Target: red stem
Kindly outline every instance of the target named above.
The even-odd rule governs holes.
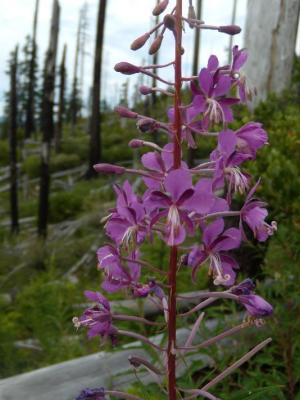
[[[168,335],[167,357],[168,359],[168,396],[169,400],[176,400],[176,357],[175,353],[176,343],[176,278],[178,251],[176,245],[170,248],[169,275],[169,306]],[[175,112],[174,131],[174,159],[173,164],[175,169],[180,168],[181,162],[181,129],[182,125],[180,108],[181,102],[181,87],[182,83],[181,62],[182,36],[182,0],[176,0],[176,39],[175,62],[175,85],[174,108]]]

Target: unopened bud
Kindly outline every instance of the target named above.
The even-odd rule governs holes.
[[[139,139],[134,139],[130,141],[128,145],[130,146],[128,147],[135,148],[139,148],[144,146],[144,141]]]
[[[169,1],[170,0],[162,0],[159,4],[158,3],[154,9],[153,9],[152,13],[154,16],[158,16],[163,12],[164,12],[168,5]]]
[[[218,29],[219,32],[225,33],[231,35],[235,35],[240,33],[241,32],[241,28],[239,26],[235,25],[230,25],[226,26],[220,26]]]
[[[159,35],[153,42],[150,47],[149,50],[149,54],[152,55],[156,53],[159,49],[161,46],[162,41],[163,39],[163,35]]]
[[[127,170],[123,167],[111,164],[107,164],[103,163],[104,164],[97,164],[93,166],[96,172],[101,173],[107,173],[121,175],[125,173],[126,171]]]
[[[151,94],[153,90],[151,89],[153,88],[143,85],[139,87],[139,90],[142,95],[146,95]]]
[[[138,73],[141,71],[141,68],[127,62],[119,62],[121,63],[117,63],[114,68],[116,72],[119,72],[126,75],[130,75]]]
[[[138,38],[132,42],[131,46],[131,50],[137,50],[144,46],[144,45],[149,38],[150,38],[150,34],[148,32]]]
[[[156,130],[157,128],[157,123],[154,119],[150,118],[141,118],[137,123],[137,127],[140,131],[144,133],[147,132],[152,132]]]
[[[170,30],[175,33],[176,27],[176,22],[175,17],[170,14],[166,14],[163,20],[165,27],[169,29]]]
[[[115,109],[115,110],[120,116],[121,117],[125,118],[136,119],[138,117],[138,113],[132,111],[125,107],[121,106],[117,106]]]

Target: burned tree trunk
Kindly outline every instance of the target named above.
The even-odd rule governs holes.
[[[29,66],[29,72],[28,93],[26,109],[25,132],[25,138],[30,138],[31,134],[35,131],[35,95],[36,73],[36,68],[37,50],[36,37],[38,17],[39,1],[40,0],[36,0],[35,10],[34,17],[33,26],[33,30],[31,44],[31,56]]]
[[[231,64],[232,58],[232,53],[233,41],[234,37],[233,35],[229,35],[229,40],[228,57],[228,64]],[[231,25],[235,25],[236,24],[236,20],[237,4],[237,0],[233,0],[233,7],[232,12]]]
[[[86,176],[88,179],[96,175],[93,166],[95,164],[101,160],[102,153],[101,144],[101,122],[100,109],[101,87],[102,52],[103,48],[104,31],[105,15],[107,0],[99,0],[99,7],[97,23],[96,44],[95,48],[93,81],[92,96],[92,109],[90,127],[90,146],[89,167]]]
[[[18,45],[13,54],[12,59],[10,65],[10,85],[9,108],[9,133],[10,167],[10,198],[11,220],[11,229],[12,233],[17,233],[19,230],[18,200],[18,189],[17,166],[17,77],[18,55]]]
[[[49,168],[50,156],[50,150],[51,140],[54,135],[54,126],[53,113],[55,84],[55,71],[57,48],[58,40],[59,24],[60,8],[58,0],[54,0],[50,33],[50,41],[48,50],[46,56],[44,74],[41,120],[41,126],[43,137],[41,156],[40,188],[39,201],[38,228],[38,236],[47,236],[47,230],[48,214],[49,204],[50,172]]]
[[[59,72],[60,79],[59,90],[59,105],[58,114],[57,125],[55,135],[55,149],[57,153],[60,149],[60,146],[62,137],[63,125],[65,114],[65,98],[66,76],[66,66],[65,68],[66,56],[67,46],[65,43],[63,51],[62,59]]]
[[[192,73],[193,76],[197,76],[199,73],[199,66],[200,44],[200,29],[195,29],[194,40],[193,62]],[[188,148],[187,158],[187,162],[190,168],[194,166],[195,154],[196,150],[192,148]],[[198,20],[201,20],[202,10],[202,0],[197,0],[197,5],[196,16]]]
[[[249,84],[255,81],[258,95],[254,100],[254,106],[260,101],[265,99],[269,92],[279,93],[283,90],[288,87],[291,81],[291,75],[294,56],[297,29],[300,4],[299,0],[273,0],[270,8],[270,1],[252,0],[248,0],[248,6],[245,37],[245,46],[249,51],[249,59],[245,69]]]
[[[81,21],[82,15],[80,10],[78,25],[76,44],[75,55],[74,67],[72,87],[72,91],[70,105],[70,112],[72,132],[74,134],[75,129],[77,122],[78,115],[79,109],[79,102],[78,95],[79,97],[78,80],[78,73],[79,55],[80,51],[81,33],[81,25],[82,25]]]

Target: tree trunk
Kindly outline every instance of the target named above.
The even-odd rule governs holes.
[[[229,40],[228,57],[228,64],[231,64],[232,58],[232,53],[233,41],[234,37],[233,35],[229,35]],[[232,12],[231,25],[235,25],[236,24],[236,20],[237,4],[237,0],[233,0],[233,7]]]
[[[99,0],[99,7],[97,23],[96,44],[95,48],[93,81],[92,96],[92,111],[90,129],[90,148],[89,167],[85,177],[89,178],[94,177],[96,174],[93,167],[97,162],[101,161],[102,156],[101,141],[101,124],[100,109],[101,87],[102,52],[103,48],[104,31],[105,15],[107,0]]]
[[[59,74],[60,78],[59,93],[59,102],[58,117],[56,130],[55,135],[55,148],[56,152],[59,152],[61,143],[63,129],[63,125],[65,114],[65,98],[66,76],[66,66],[65,68],[66,57],[67,45],[65,44],[64,46],[61,64]]]
[[[293,62],[300,5],[299,0],[249,0],[246,25],[245,40],[245,46],[249,51],[249,59],[245,69],[249,85],[255,85],[258,95],[254,100],[252,104],[253,106],[257,105],[259,101],[264,100],[269,92],[279,93],[290,86]]]
[[[10,198],[11,220],[11,229],[12,233],[18,233],[19,229],[18,201],[18,190],[17,167],[17,76],[18,54],[18,45],[13,54],[10,66],[10,89],[9,112],[9,134],[10,168]]]
[[[50,41],[48,50],[46,55],[44,75],[41,121],[41,125],[43,136],[41,155],[40,191],[39,198],[38,235],[46,237],[47,233],[47,228],[49,204],[50,172],[49,168],[50,158],[50,148],[51,140],[54,135],[54,126],[53,113],[55,84],[55,71],[57,50],[59,26],[60,7],[58,1],[59,0],[54,0],[50,34]]]
[[[81,15],[82,17],[81,11],[80,11],[78,23],[77,35],[76,44],[75,57],[74,66],[74,70],[72,88],[71,102],[70,107],[71,105],[71,118],[72,134],[74,134],[77,121],[79,108],[78,105],[78,74],[79,54],[80,50],[81,32]]]
[[[200,29],[195,29],[194,40],[194,47],[193,60],[192,75],[196,77],[199,73],[199,66],[200,44]],[[196,149],[190,148],[188,148],[187,158],[187,162],[190,168],[194,166],[194,164]],[[202,0],[197,0],[197,6],[196,15],[198,20],[201,20],[202,12]]]
[[[28,96],[26,110],[25,133],[25,138],[30,138],[31,134],[35,131],[35,88],[36,78],[35,73],[37,53],[37,48],[36,37],[38,17],[39,1],[40,0],[36,0],[35,11],[34,15],[33,28],[32,39],[31,52],[32,50],[29,68],[29,73]]]

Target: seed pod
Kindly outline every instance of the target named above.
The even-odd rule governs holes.
[[[219,32],[225,33],[231,35],[235,35],[240,33],[241,32],[241,28],[239,26],[235,25],[230,25],[226,26],[220,26],[218,29]]]
[[[153,42],[150,47],[149,50],[149,54],[152,55],[156,53],[159,49],[161,45],[163,39],[163,35],[159,35]]]
[[[102,164],[97,164],[93,166],[96,172],[101,173],[107,173],[121,175],[125,173],[126,171],[127,170],[123,167],[111,164],[100,163]]]
[[[150,38],[150,34],[148,32],[134,40],[131,45],[131,50],[137,50],[144,46],[144,45],[149,38]]]
[[[114,68],[116,72],[119,72],[126,75],[132,75],[140,72],[141,70],[141,68],[127,62],[119,62],[121,63],[117,63]]]
[[[115,110],[120,116],[121,117],[125,118],[136,119],[138,117],[138,113],[132,111],[127,108],[122,106],[119,106],[115,108]]]
[[[165,0],[161,1],[153,10],[152,13],[154,16],[158,16],[163,12],[164,12],[168,5],[169,1],[170,0]]]

